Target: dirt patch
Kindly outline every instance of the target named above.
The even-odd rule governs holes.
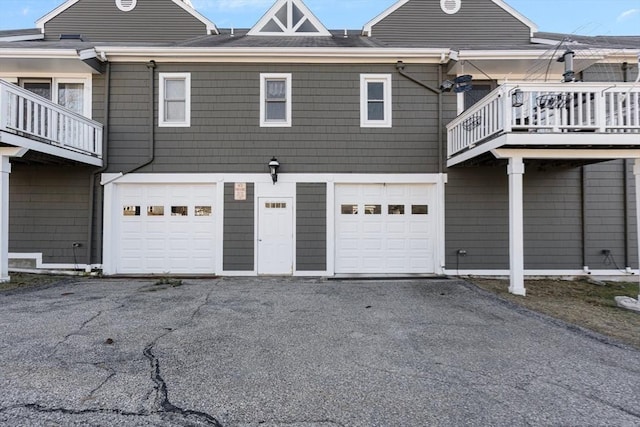
[[[618,296],[626,296],[638,299],[638,283],[604,282],[600,285],[588,281],[540,280],[526,280],[527,297],[521,297],[513,295],[508,292],[508,281],[504,280],[471,278],[466,280],[481,288],[496,294],[500,297],[530,309],[614,338],[640,349],[640,314],[626,310],[617,307],[614,298]]]
[[[38,288],[54,284],[59,282],[73,280],[73,277],[67,276],[37,274],[17,273],[10,273],[10,281],[6,283],[0,283],[0,292],[21,289]]]

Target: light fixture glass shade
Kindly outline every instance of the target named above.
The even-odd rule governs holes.
[[[274,185],[277,181],[277,173],[280,166],[280,164],[277,159],[277,158],[273,157],[269,163],[268,165],[270,170],[270,174],[272,178]]]
[[[519,89],[517,89],[512,92],[512,106],[515,107],[520,107],[524,105],[524,93]]]

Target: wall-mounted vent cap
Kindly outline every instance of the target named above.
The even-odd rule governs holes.
[[[444,12],[448,14],[453,14],[457,13],[461,9],[462,1],[463,0],[441,0],[441,7]]]
[[[116,5],[120,10],[124,12],[128,12],[132,10],[136,7],[137,3],[137,0],[115,0]]]

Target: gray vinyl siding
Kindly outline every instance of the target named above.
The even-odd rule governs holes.
[[[381,21],[372,27],[372,37],[391,46],[410,46],[452,48],[487,46],[504,46],[530,44],[530,28],[490,0],[479,0],[463,1],[461,10],[452,16],[443,12],[438,0],[411,0]]]
[[[266,162],[275,155],[282,165],[281,173],[432,173],[438,171],[437,121],[437,97],[397,74],[394,65],[352,65],[300,64],[292,65],[220,64],[159,64],[156,73],[155,96],[155,120],[157,125],[158,72],[191,72],[191,128],[155,127],[155,162],[139,172],[172,173],[217,172],[250,173],[264,173]],[[148,118],[149,75],[145,64],[112,64],[111,118],[109,153],[109,172],[119,172],[147,160],[149,143]],[[393,128],[360,128],[360,75],[364,73],[387,73],[393,75]],[[293,126],[289,128],[260,128],[259,123],[260,91],[260,73],[292,73]],[[437,85],[437,65],[408,65],[407,70],[420,79],[433,85]]]
[[[223,267],[225,271],[254,271],[254,242],[255,238],[254,229],[254,183],[247,183],[247,200],[243,201],[238,201],[234,200],[234,183],[226,183],[224,190],[224,231],[223,242],[224,252]]]
[[[327,226],[326,207],[327,187],[325,183],[297,184],[296,223],[296,267],[297,271],[325,271],[327,266],[326,257],[327,246],[326,237]]]
[[[596,269],[616,269],[616,264],[621,268],[626,268],[625,217],[630,210],[625,208],[624,181],[629,178],[624,175],[624,160],[586,166],[586,186],[585,199],[588,207],[585,219],[588,231],[586,249],[588,267]],[[607,259],[601,254],[604,249],[610,250],[612,258]],[[630,260],[636,265],[638,260],[634,257]],[[628,186],[628,192],[632,192],[634,187]],[[637,240],[637,236],[630,236],[633,240]]]
[[[585,202],[585,240],[586,265],[592,269],[617,269],[612,260],[605,260],[601,250],[609,249],[618,267],[625,268],[628,262],[633,269],[638,267],[635,210],[635,187],[629,165],[625,177],[623,160],[585,166],[585,191],[582,195],[582,168],[548,167],[540,170],[536,167],[527,166],[524,177],[524,252],[526,269],[568,269],[579,270],[583,268],[583,240],[582,203]],[[455,168],[448,171],[448,183],[446,187],[446,265],[448,269],[509,269],[508,177],[504,166],[499,167]],[[457,249],[467,250],[467,257],[457,257]],[[625,181],[627,181],[625,202]]]
[[[129,12],[123,12],[118,9],[114,0],[81,0],[58,15],[45,24],[45,40],[58,40],[61,34],[81,34],[84,41],[135,42],[175,42],[207,34],[206,26],[192,15],[170,0],[139,1],[135,9]]]
[[[27,164],[13,163],[10,177],[9,206],[9,252],[24,253],[42,253],[44,263],[86,263],[86,249],[87,243],[89,179],[91,168],[82,166],[67,166]],[[72,245],[75,241],[81,243],[83,247],[75,249],[75,259]]]

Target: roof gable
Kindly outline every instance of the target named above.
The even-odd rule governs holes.
[[[330,32],[323,25],[314,15],[302,0],[278,0],[254,26],[247,35],[258,36],[331,36]]]
[[[399,0],[372,20],[367,23],[363,28],[363,35],[372,37],[373,27],[406,4],[412,0]],[[490,0],[528,27],[531,29],[531,36],[538,31],[537,25],[502,0]],[[439,0],[431,0],[435,2]]]
[[[220,34],[214,23],[201,14],[196,11],[193,7],[190,0],[169,0],[186,11],[188,13],[203,24],[204,24],[207,30],[207,34]],[[71,7],[83,0],[67,0],[61,5],[36,21],[36,26],[44,33],[45,24],[61,14]]]

